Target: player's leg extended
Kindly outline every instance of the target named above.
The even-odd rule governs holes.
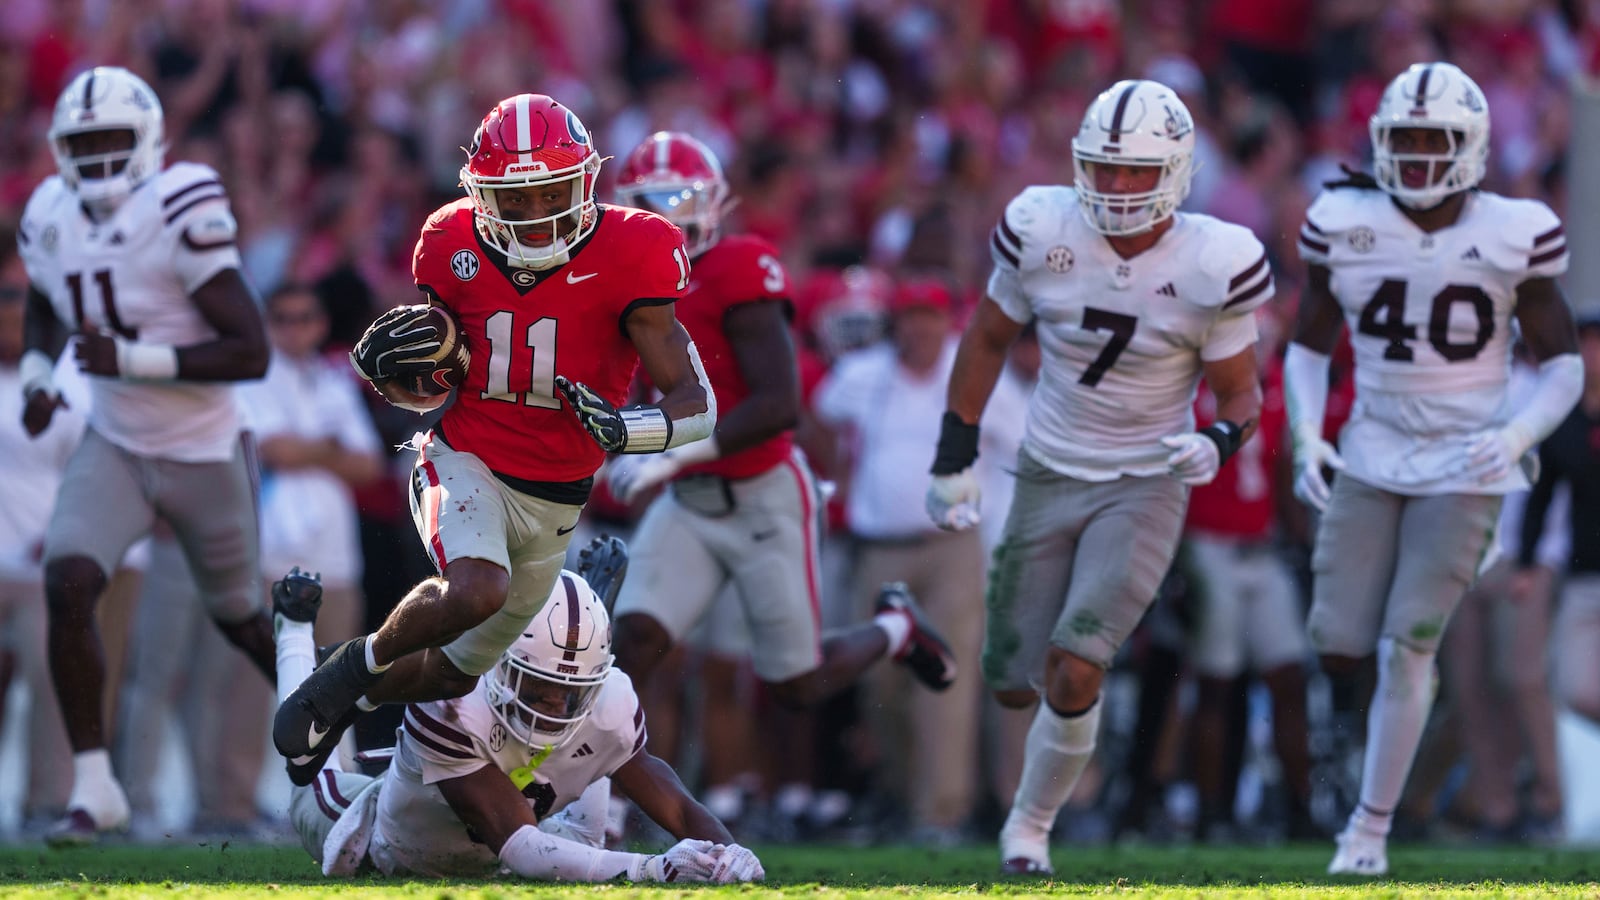
[[[856,682],[864,671],[886,655],[906,663],[923,683],[935,690],[948,689],[957,671],[954,656],[905,586],[888,585],[880,592],[872,620],[821,634],[820,497],[808,467],[798,453],[771,471],[736,486],[739,522],[717,528],[712,545],[737,582],[755,649],[753,659],[757,675],[770,686],[775,700],[793,709],[811,707]],[[926,541],[947,548],[954,558],[938,560],[951,571],[960,573],[974,598],[981,588],[978,578],[981,557],[975,535],[940,535]]]
[[[351,723],[358,700],[372,690],[375,702],[402,699],[428,688],[435,698],[460,695],[470,690],[476,679],[457,670],[438,650],[415,652],[441,646],[504,607],[510,579],[509,531],[506,489],[476,456],[457,452],[430,440],[419,453],[413,472],[410,496],[414,524],[430,557],[443,576],[423,580],[396,605],[376,632],[346,641],[279,708],[274,721],[274,743],[280,753],[292,759],[309,757]]]
[[[1405,498],[1366,484],[1344,472],[1335,479],[1329,504],[1317,532],[1312,558],[1313,601],[1307,622],[1308,637],[1331,678],[1352,677],[1361,660],[1375,651],[1397,564],[1401,536],[1400,521]],[[1338,839],[1338,848],[1329,873],[1358,872],[1375,875],[1387,870],[1386,837],[1369,830],[1347,826]]]
[[[1369,734],[1364,762],[1360,805],[1351,822],[1371,834],[1386,835],[1418,747],[1434,697],[1435,657],[1441,636],[1462,595],[1472,583],[1492,532],[1502,499],[1497,496],[1452,494],[1407,499],[1400,517],[1401,545],[1378,644],[1378,681],[1369,718]]]
[[[50,669],[73,754],[73,785],[66,818],[51,831],[51,843],[71,843],[92,840],[96,832],[125,826],[128,815],[127,799],[112,773],[102,715],[106,662],[94,616],[96,602],[112,572],[132,542],[150,529],[154,515],[143,489],[143,461],[117,448],[90,429],[67,465],[46,539],[45,568]]]
[[[706,613],[726,580],[726,570],[709,542],[710,533],[721,523],[683,506],[669,489],[650,504],[634,535],[630,549],[627,578],[623,581],[615,607],[615,663],[642,689],[670,649],[680,641]],[[737,511],[723,518],[738,519]]]
[[[271,684],[275,677],[271,613],[261,601],[259,535],[255,485],[243,440],[230,461],[214,463],[157,462],[160,479],[156,503],[158,511],[170,523],[183,550],[206,610],[228,641],[246,655]]]
[[[1226,794],[1226,749],[1235,699],[1234,682],[1245,668],[1246,592],[1239,540],[1193,532],[1186,537],[1176,565],[1187,578],[1196,602],[1196,625],[1189,656],[1198,680],[1190,741],[1193,749],[1192,769],[1200,804],[1198,829],[1201,839],[1213,839],[1216,826],[1232,824],[1232,804]]]
[[[1178,547],[1188,495],[1187,488],[1171,478],[1124,478],[1099,484],[1069,482],[1074,515],[1083,517],[1065,603],[1051,632],[1043,679],[1045,689],[1025,744],[1026,757],[1021,780],[1002,834],[1002,863],[1010,871],[1048,870],[1048,857],[1043,855],[1057,812],[1070,796],[1095,747],[1100,715],[1100,688],[1106,668],[1153,601]]]
[[[1289,812],[1288,835],[1291,839],[1325,837],[1310,813],[1311,786],[1306,664],[1310,654],[1299,590],[1287,561],[1270,547],[1257,547],[1245,563],[1252,587],[1247,614],[1247,657],[1269,692],[1272,710],[1274,747],[1288,792]]]

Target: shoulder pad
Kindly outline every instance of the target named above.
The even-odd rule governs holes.
[[[475,237],[475,226],[469,200],[463,198],[447,204],[434,211],[423,224],[413,251],[412,271],[415,283],[436,285],[447,284],[454,280],[471,280],[483,266],[482,251]],[[442,278],[446,267],[453,273],[454,278]],[[461,251],[467,254],[456,260]]]
[[[1074,191],[1069,187],[1054,185],[1035,185],[1026,188],[1010,201],[991,234],[991,254],[996,264],[1014,269],[1022,268],[1026,257],[1038,258],[1037,250],[1041,239],[1059,229],[1064,209],[1075,213],[1078,202]]]
[[[1500,267],[1512,272],[1525,271],[1528,278],[1557,276],[1565,272],[1570,260],[1564,226],[1559,217],[1544,202],[1529,198],[1509,198],[1483,191],[1477,197],[1478,201],[1489,205],[1492,212],[1487,218],[1494,226],[1494,232],[1502,241],[1496,261]]]
[[[1349,229],[1375,221],[1378,212],[1372,208],[1374,204],[1388,204],[1388,197],[1385,193],[1354,190],[1324,190],[1318,194],[1308,209],[1297,240],[1297,248],[1302,259],[1310,264],[1327,265],[1333,248]]]
[[[227,194],[219,176],[211,167],[195,163],[177,163],[162,172],[157,178],[155,185],[164,227],[180,226],[186,237],[217,246],[232,243],[237,229],[226,203]],[[211,236],[189,235],[189,230],[194,224],[191,214],[203,207],[210,213],[215,213],[219,208],[209,201],[222,200],[221,216],[209,215],[203,216],[209,222],[203,229]],[[204,246],[194,249],[210,249]]]
[[[1250,311],[1269,300],[1274,294],[1274,282],[1265,247],[1247,227],[1208,217],[1194,217],[1205,227],[1199,249],[1198,267],[1206,277],[1206,284],[1214,287],[1196,295],[1193,302],[1204,307],[1212,307],[1237,313]]]

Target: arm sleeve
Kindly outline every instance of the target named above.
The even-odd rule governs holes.
[[[624,877],[631,881],[641,880],[648,857],[644,854],[610,851],[593,847],[545,832],[532,825],[523,825],[506,840],[498,855],[500,860],[511,872],[528,879],[574,882],[602,882]]]

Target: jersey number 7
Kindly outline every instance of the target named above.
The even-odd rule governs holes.
[[[1111,336],[1096,359],[1083,371],[1078,383],[1094,388],[1129,344],[1137,326],[1137,317],[1092,307],[1085,307],[1081,327],[1086,330],[1111,332]]]

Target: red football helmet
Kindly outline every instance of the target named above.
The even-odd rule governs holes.
[[[886,333],[890,306],[895,286],[886,274],[876,269],[858,265],[842,269],[823,269],[815,271],[799,290],[796,302],[798,318],[802,329],[809,332],[819,351],[831,362],[847,352],[876,344]]]
[[[474,136],[459,178],[473,202],[477,227],[484,240],[504,254],[511,265],[542,270],[567,262],[570,250],[594,229],[597,219],[594,190],[601,162],[586,128],[570,109],[543,94],[520,94],[501,101],[485,117]],[[565,192],[556,200],[544,196],[552,189]],[[510,189],[520,189],[514,194],[501,194]]]
[[[662,131],[650,135],[626,157],[616,190],[621,202],[657,213],[670,220],[683,231],[690,256],[696,256],[713,246],[718,239],[721,219],[726,207],[729,188],[716,155],[704,144],[686,133]]]

